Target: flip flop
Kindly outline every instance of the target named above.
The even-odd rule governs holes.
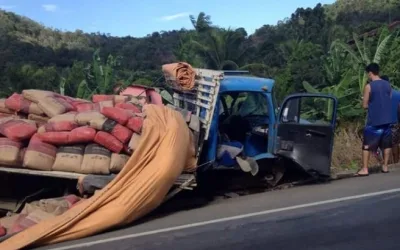
[[[356,177],[365,177],[369,176],[369,173],[365,174],[361,174],[358,172],[353,175]]]
[[[381,170],[381,173],[386,173],[384,174],[389,173],[388,169],[387,171]]]

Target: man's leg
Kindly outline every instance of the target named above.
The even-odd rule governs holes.
[[[389,171],[388,170],[388,168],[389,160],[391,156],[392,150],[391,148],[388,148],[384,150],[384,162],[382,167],[382,171],[385,172]]]
[[[384,153],[384,162],[382,168],[382,172],[388,172],[388,166],[389,162],[392,152],[392,146],[393,148],[392,141],[392,131],[390,127],[388,126],[383,132],[381,142],[381,148],[383,149]]]
[[[372,152],[376,152],[377,149],[380,141],[381,135],[383,133],[377,133],[377,129],[374,127],[370,126],[366,126],[364,129],[363,137],[362,158],[362,167],[357,173],[358,176],[365,176],[369,174],[368,167],[369,159],[371,151]]]
[[[360,175],[366,175],[370,172],[368,172],[368,167],[370,152],[368,149],[363,148],[362,155],[362,169],[357,173]]]
[[[399,146],[400,145],[397,144],[393,145],[392,150],[392,156],[393,162],[391,163],[395,164],[399,162]]]
[[[392,129],[392,145],[393,143],[392,149],[393,163],[395,164],[399,162],[400,150],[399,143],[400,135],[399,124],[396,124]]]

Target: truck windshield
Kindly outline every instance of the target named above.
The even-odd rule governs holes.
[[[231,115],[237,115],[242,117],[249,116],[268,116],[268,109],[266,97],[262,93],[256,92],[237,92],[233,93],[228,93],[222,96],[223,97],[230,114]]]

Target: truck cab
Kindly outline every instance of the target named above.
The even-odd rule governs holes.
[[[245,72],[228,71],[230,72],[195,69],[197,77],[195,89],[191,91],[184,91],[177,86],[173,79],[167,79],[168,86],[172,86],[174,102],[173,106],[187,117],[187,112],[198,116],[201,125],[192,126],[189,120],[189,127],[197,134],[199,154],[198,173],[211,170],[228,169],[239,169],[257,175],[260,170],[264,170],[272,167],[274,161],[283,158],[292,162],[310,175],[329,178],[336,117],[337,99],[332,95],[310,94],[301,93],[287,96],[280,107],[275,99],[274,90],[275,80],[250,76]]]

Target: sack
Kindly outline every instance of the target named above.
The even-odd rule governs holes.
[[[133,132],[127,128],[119,124],[116,124],[111,131],[104,131],[109,133],[119,140],[121,142],[124,144],[129,142],[129,141],[132,136]]]
[[[21,112],[23,113],[30,114],[43,115],[44,113],[43,111],[37,104],[23,98],[23,96],[16,93],[15,93],[5,100],[5,103],[6,107],[17,112]]]
[[[127,143],[132,135],[133,132],[131,131],[127,128],[119,124],[115,121],[110,119],[107,119],[103,124],[101,130],[108,133],[112,135],[116,138],[123,143]]]
[[[42,126],[38,129],[38,133],[51,132],[72,131],[70,130],[72,130],[78,127],[78,126],[75,122],[67,121],[62,121],[58,122],[49,122]]]
[[[23,166],[32,169],[47,171],[51,171],[53,165],[56,157],[57,149],[55,146],[42,142],[39,140],[33,139],[35,140],[31,140],[25,153],[23,164]]]
[[[111,152],[107,149],[99,145],[95,144],[90,144],[86,146],[84,154],[83,161],[81,165],[81,173],[86,174],[110,174],[109,170],[111,159]]]
[[[6,99],[2,98],[1,100],[0,98],[0,113],[11,114],[15,113],[14,112],[14,111],[6,107],[5,103]]]
[[[112,95],[93,95],[92,98],[92,102],[95,103],[101,102],[103,101],[107,101],[114,100],[114,96]]]
[[[62,146],[57,150],[56,159],[53,165],[52,170],[54,171],[58,171],[73,172],[80,173],[81,171],[81,166],[85,149],[85,145],[76,145],[72,146]]]
[[[72,130],[69,134],[68,140],[68,144],[76,144],[93,142],[94,139],[96,135],[96,130],[90,127],[86,127],[88,126],[84,127],[79,127]]]
[[[82,104],[86,104],[91,103],[90,101],[82,99],[76,98],[74,99],[70,102],[72,106],[73,106],[75,110],[78,110],[78,106]]]
[[[119,103],[123,103],[128,101],[132,98],[131,96],[119,95],[115,95],[114,98],[114,102],[115,104]]]
[[[137,148],[140,142],[141,136],[139,134],[135,133],[133,133],[133,134],[130,141],[129,140],[128,148],[130,152],[134,152]]]
[[[68,144],[70,132],[46,132],[38,134],[40,140],[46,143],[48,143],[54,145],[63,145]]]
[[[17,215],[18,217],[10,231],[7,233],[12,234],[17,233],[22,231],[44,220],[49,219],[54,217],[56,216],[45,212],[41,210],[36,210],[28,214],[21,214]]]
[[[35,121],[35,122],[38,128],[39,127],[43,125],[48,123],[46,122],[50,119],[48,117],[40,116],[33,114],[29,114],[28,117],[29,120]]]
[[[92,98],[92,102],[95,103],[101,102],[104,101],[112,101],[115,103],[121,103],[129,101],[131,98],[130,96],[118,95],[93,95]]]
[[[109,118],[118,122],[119,124],[124,125],[128,122],[128,120],[130,117],[129,113],[125,110],[120,108],[112,107],[104,107],[101,111],[102,114],[108,118]]]
[[[140,134],[142,129],[143,123],[143,118],[141,117],[133,117],[129,119],[126,125],[126,127],[135,132]]]
[[[96,111],[99,111],[100,112],[103,108],[108,107],[114,107],[114,103],[113,100],[108,100],[110,101],[105,101],[99,102],[95,104]]]
[[[39,100],[43,99],[48,96],[54,96],[55,94],[54,92],[41,90],[31,89],[29,90],[24,90],[22,91],[22,95],[25,99],[38,104]]]
[[[82,126],[89,125],[91,120],[92,120],[104,118],[106,117],[99,112],[97,111],[85,111],[87,112],[82,112],[77,114],[75,118],[75,122],[79,125]]]
[[[26,204],[21,212],[23,214],[29,214],[35,211],[36,210],[40,210],[53,215],[61,215],[80,201],[82,199],[75,195],[68,195],[66,196],[54,198],[37,200]]]
[[[12,140],[19,141],[25,140],[30,138],[36,133],[37,129],[35,122],[27,120],[17,119],[11,119],[5,122],[0,122],[0,133],[4,135],[8,138]],[[5,119],[7,118],[2,118]]]
[[[44,112],[47,116],[52,117],[56,116],[57,115],[63,114],[70,111],[74,111],[75,108],[69,103],[63,99],[58,97],[55,97],[47,96],[42,99],[40,99],[38,104],[39,106]]]
[[[142,108],[141,106],[136,104],[137,105],[130,103],[117,103],[115,106],[115,107],[127,110],[129,110],[135,113],[140,113],[142,112]]]
[[[0,165],[13,166],[17,166],[20,161],[20,152],[22,147],[22,143],[13,141],[7,138],[0,138]]]
[[[103,101],[96,103],[86,103],[77,105],[76,109],[77,109],[78,112],[96,111],[101,111],[103,107],[113,107],[114,105],[113,100],[108,100],[110,101]]]
[[[104,125],[107,120],[109,120],[108,118],[104,117],[102,118],[98,118],[94,119],[89,122],[89,126],[97,130],[102,130]]]
[[[120,154],[112,153],[111,157],[110,170],[111,173],[116,173],[120,172],[125,165],[128,160],[129,160],[130,156],[124,154]]]
[[[12,114],[4,113],[0,113],[0,119],[8,117],[13,118],[17,117],[16,116]]]
[[[123,144],[116,138],[112,135],[108,133],[102,131],[98,131],[94,139],[94,142],[99,143],[97,144],[101,145],[115,153],[120,153],[123,148]]]
[[[75,122],[75,118],[77,114],[77,112],[72,111],[64,114],[58,115],[57,115],[49,119],[48,122],[62,122],[64,121]]]

